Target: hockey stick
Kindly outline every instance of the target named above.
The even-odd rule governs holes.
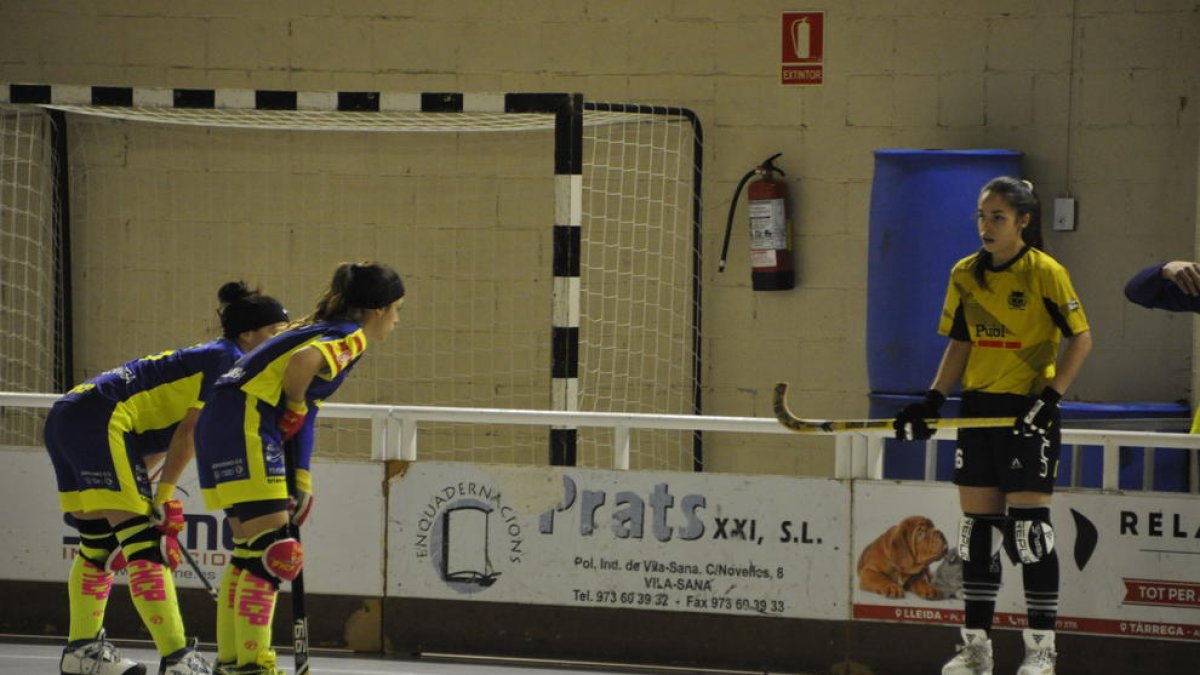
[[[195,575],[199,578],[205,589],[215,602],[219,603],[220,599],[218,590],[213,586],[188,550],[184,545],[180,544],[179,548],[182,555],[185,560],[191,568]],[[187,497],[191,495],[181,486],[176,486],[175,490]],[[151,478],[156,478],[162,472],[162,464]]]
[[[218,590],[213,586],[185,546],[181,545],[179,548],[185,560],[192,569],[214,601],[219,603],[220,599]]]
[[[293,628],[293,647],[295,675],[306,675],[310,674],[309,659],[308,621],[306,611],[303,573],[302,569],[290,583],[292,598]],[[295,440],[288,440],[284,445],[286,476],[289,494],[295,494],[297,449]],[[300,538],[300,527],[292,522],[289,514],[289,534],[299,542]]]
[[[893,419],[837,420],[798,419],[789,409],[786,400],[787,382],[778,382],[775,387],[773,405],[776,418],[783,426],[797,433],[831,433],[866,430],[893,430]],[[932,418],[924,421],[932,429],[991,428],[1013,426],[1015,418],[994,418]]]

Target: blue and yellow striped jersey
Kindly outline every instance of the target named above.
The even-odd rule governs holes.
[[[64,395],[64,400],[85,396],[99,396],[120,404],[130,415],[134,437],[132,445],[143,455],[166,450],[175,428],[190,409],[202,407],[217,380],[243,353],[233,341],[221,338],[210,342],[175,350],[170,350],[142,357],[100,374],[75,387]]]
[[[367,340],[359,324],[349,321],[335,322],[321,322],[288,330],[273,337],[242,357],[216,382],[213,405],[200,419],[198,457],[207,462],[242,461],[230,454],[245,453],[247,448],[280,448],[278,420],[285,406],[282,395],[284,376],[292,355],[301,349],[311,346],[319,350],[326,362],[309,384],[304,396],[310,412],[303,426],[294,439],[297,487],[311,493],[312,485],[310,471],[315,433],[315,422],[320,404],[338,389],[367,348]],[[237,430],[242,444],[227,436],[231,430]],[[252,427],[259,436],[252,438],[245,433]],[[258,418],[256,422],[243,417],[252,413]],[[246,404],[252,400],[258,401],[252,406]]]
[[[321,322],[288,330],[273,337],[239,359],[230,370],[217,381],[217,388],[235,387],[273,406],[280,405],[284,374],[293,353],[308,346],[315,346],[325,358],[325,365],[310,384],[305,396],[307,404],[318,403],[334,393],[367,348],[367,340],[358,324],[350,321]]]

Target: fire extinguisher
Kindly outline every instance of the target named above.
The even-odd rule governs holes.
[[[757,290],[786,290],[794,288],[794,270],[791,246],[790,228],[787,217],[788,188],[784,181],[776,179],[775,173],[782,177],[787,174],[772,163],[783,153],[776,153],[742,177],[735,191],[727,219],[727,224],[719,267],[719,273],[725,269],[734,213],[740,194],[747,181],[757,175],[759,179],[751,183],[748,189],[752,278],[752,289]]]

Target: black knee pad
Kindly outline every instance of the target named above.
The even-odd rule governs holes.
[[[69,513],[64,515],[64,521],[76,529],[80,534],[80,541],[78,551],[78,555],[91,564],[101,570],[107,570],[106,565],[113,554],[119,547],[119,543],[111,527],[106,520],[92,519],[74,519]],[[105,552],[103,556],[85,553],[85,546],[90,549],[101,550]]]
[[[299,542],[292,537],[286,526],[257,535],[247,543],[246,548],[249,554],[244,557],[235,557],[232,561],[232,565],[261,579],[270,582],[277,590],[282,580],[293,580],[303,566],[303,555]],[[287,552],[286,560],[280,559],[277,554]],[[291,567],[285,570],[281,565]]]
[[[163,565],[169,565],[162,554],[162,532],[152,524],[147,516],[137,516],[123,522],[116,527],[117,537],[126,556],[127,562],[142,560]]]
[[[1010,507],[1008,525],[1005,532],[1005,549],[1011,561],[1015,564],[1035,564],[1051,554],[1054,549],[1055,539],[1054,530],[1050,520],[1050,509],[1044,506],[1026,507]]]
[[[960,558],[967,564],[985,564],[990,565],[992,560],[998,556],[1004,537],[1003,525],[1005,521],[1004,516],[976,514],[964,514],[960,522],[958,549]]]

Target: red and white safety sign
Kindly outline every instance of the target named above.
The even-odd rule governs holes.
[[[782,13],[781,66],[781,85],[819,85],[823,83],[824,15],[823,11],[795,11]]]

